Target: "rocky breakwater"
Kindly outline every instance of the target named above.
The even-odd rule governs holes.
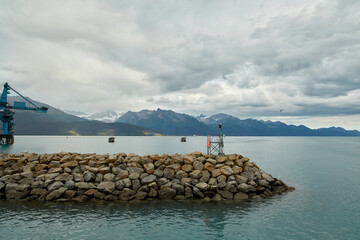
[[[177,154],[171,155],[151,155],[141,156],[123,153],[108,155],[65,153],[61,152],[56,154],[43,154],[39,155],[30,153],[0,154],[0,199],[17,199],[47,201],[83,201],[93,199],[98,199],[114,201],[119,200],[123,201],[153,199],[200,199],[218,201],[228,199],[240,200],[262,198],[284,193],[295,189],[278,179],[263,171],[254,163],[247,158],[237,154],[222,156],[209,156],[199,152],[182,155]]]

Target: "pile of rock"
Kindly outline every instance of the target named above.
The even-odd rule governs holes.
[[[226,199],[245,200],[270,196],[294,190],[279,180],[264,172],[254,163],[247,158],[237,154],[222,156],[209,156],[199,152],[182,155],[177,154],[171,155],[150,155],[142,156],[122,153],[110,155],[67,153],[62,152],[55,154],[43,154],[39,155],[32,153],[0,154],[0,199],[17,199],[55,201],[83,201],[91,199],[116,200],[174,199],[180,200],[185,199],[202,199],[216,201]]]

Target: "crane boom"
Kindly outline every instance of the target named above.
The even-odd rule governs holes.
[[[0,144],[10,144],[14,143],[13,130],[12,128],[14,124],[13,121],[13,116],[15,113],[11,110],[29,110],[39,112],[46,113],[48,109],[47,107],[39,107],[32,101],[24,96],[14,89],[7,83],[5,83],[4,88],[1,95],[0,102],[0,119],[3,124],[3,134],[0,134]],[[14,102],[14,105],[12,106],[8,103],[7,96],[10,92],[10,90],[14,91],[17,94],[26,101],[26,102]],[[27,101],[32,107],[26,106]]]

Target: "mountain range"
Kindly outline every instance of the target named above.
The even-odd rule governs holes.
[[[18,110],[14,116],[15,127],[14,125],[15,134],[20,135],[98,135],[108,136],[113,135],[174,135],[185,136],[215,134],[220,133],[219,124],[222,124],[223,133],[228,136],[360,136],[360,132],[356,130],[349,131],[338,127],[311,129],[303,125],[297,126],[293,125],[289,125],[279,121],[275,122],[252,119],[242,119],[226,114],[221,113],[210,116],[200,115],[195,117],[190,115],[162,109],[152,110],[144,110],[137,112],[129,111],[123,114],[110,110],[94,114],[88,114],[80,112],[66,111],[62,111],[49,105],[34,101],[39,106],[45,106],[49,108],[48,112],[44,114],[28,111],[22,111]],[[9,103],[20,100],[19,97],[9,97]]]

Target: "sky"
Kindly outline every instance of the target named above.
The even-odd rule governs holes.
[[[121,1],[117,0],[87,1],[47,0],[37,1],[0,0],[0,84],[7,83],[26,96],[60,109],[93,113],[110,109],[120,112],[162,108],[193,115],[224,113],[241,118],[251,118],[286,122],[290,124],[303,124],[312,128],[335,126],[360,130],[360,0],[262,0],[226,0],[222,1],[206,0],[185,0],[179,1],[165,0]]]

